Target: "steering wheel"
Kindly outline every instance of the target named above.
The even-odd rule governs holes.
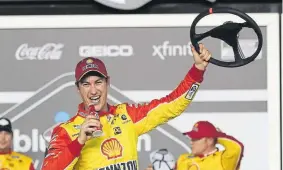
[[[222,7],[216,8],[211,8],[199,14],[194,20],[191,27],[190,32],[190,36],[192,44],[195,48],[198,53],[200,53],[199,50],[198,42],[205,38],[210,36],[218,39],[222,40],[233,48],[234,55],[235,61],[230,62],[218,60],[214,58],[210,58],[209,62],[218,66],[225,67],[239,67],[247,64],[253,61],[257,57],[261,50],[263,41],[262,34],[260,29],[256,22],[249,16],[243,12],[232,8]],[[236,15],[246,21],[242,23],[231,22],[233,21],[228,21],[223,24],[212,29],[204,33],[200,34],[196,34],[195,29],[198,22],[203,18],[208,15],[212,14],[215,13],[228,13]],[[258,45],[257,49],[251,57],[245,57],[240,46],[238,38],[239,33],[243,27],[252,28],[255,32],[258,39]]]

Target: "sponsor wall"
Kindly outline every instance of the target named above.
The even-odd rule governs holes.
[[[76,62],[84,57],[96,56],[102,59],[107,65],[111,79],[110,94],[108,98],[111,104],[123,102],[146,102],[166,95],[180,82],[193,63],[189,45],[190,41],[189,32],[191,23],[197,14],[180,14],[176,15],[135,15],[71,16],[20,16],[0,17],[1,54],[0,73],[2,80],[0,88],[0,116],[6,116],[12,120],[14,127],[14,150],[25,153],[34,158],[36,169],[40,169],[46,145],[46,140],[50,140],[50,135],[53,127],[75,115],[80,100],[74,85],[74,70]],[[204,82],[190,107],[179,117],[139,138],[138,150],[140,157],[140,169],[144,169],[149,163],[149,154],[156,149],[167,148],[177,158],[179,154],[190,151],[189,139],[180,133],[190,130],[195,122],[201,120],[209,120],[225,132],[234,136],[244,143],[245,149],[241,170],[274,170],[280,168],[280,143],[279,56],[279,16],[275,14],[250,14],[261,28],[264,41],[262,51],[257,59],[252,63],[244,67],[229,69],[210,65],[206,73]],[[213,52],[213,57],[227,61],[232,59],[232,50],[219,40],[208,38],[202,42]],[[202,20],[198,25],[198,31],[202,32],[219,25],[229,20],[238,22],[242,20],[235,16],[226,14],[218,15],[214,14]],[[240,42],[243,48],[244,54],[249,55],[255,50],[256,42],[255,36],[250,29],[241,31]]]

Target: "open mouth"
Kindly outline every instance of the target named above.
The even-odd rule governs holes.
[[[90,97],[91,103],[94,104],[98,104],[100,100],[100,96],[92,96],[94,97]]]
[[[3,145],[1,146],[8,144],[5,142],[1,142],[0,145]]]

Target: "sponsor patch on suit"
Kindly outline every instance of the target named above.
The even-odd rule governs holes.
[[[189,90],[186,95],[186,97],[188,100],[192,100],[194,97],[199,87],[199,84],[195,84],[197,83],[193,84]]]

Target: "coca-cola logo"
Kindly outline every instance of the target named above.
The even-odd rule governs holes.
[[[54,43],[48,43],[40,47],[29,47],[28,44],[23,44],[19,46],[15,54],[16,59],[19,60],[57,60],[61,58],[62,54],[62,49],[64,46],[63,44],[59,43],[58,44]]]

